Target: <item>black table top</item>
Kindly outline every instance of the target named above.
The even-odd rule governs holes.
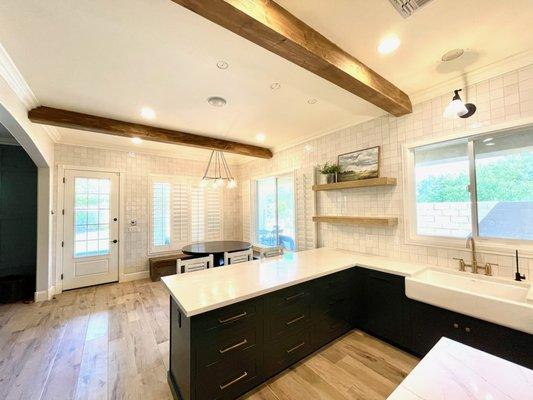
[[[220,254],[226,252],[231,252],[248,250],[252,247],[251,243],[243,241],[210,241],[208,242],[200,242],[187,245],[182,248],[182,252],[186,254],[194,255],[199,254]]]

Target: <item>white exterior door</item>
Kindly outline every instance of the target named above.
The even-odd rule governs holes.
[[[111,282],[118,281],[118,270],[119,248],[118,244],[119,222],[119,173],[75,170],[65,170],[63,253],[63,290]]]

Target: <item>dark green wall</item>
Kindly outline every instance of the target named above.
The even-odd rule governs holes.
[[[0,277],[13,274],[35,275],[36,271],[37,208],[37,168],[22,147],[14,146],[0,145]]]

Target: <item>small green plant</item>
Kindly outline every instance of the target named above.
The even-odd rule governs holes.
[[[339,173],[340,171],[340,166],[337,164],[329,164],[327,161],[320,169],[320,173],[323,174],[332,174]]]

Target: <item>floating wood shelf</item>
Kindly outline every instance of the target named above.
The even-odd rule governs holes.
[[[397,178],[383,177],[378,178],[350,181],[326,184],[313,185],[312,190],[317,191],[334,190],[356,188],[366,187],[383,186],[394,186],[397,182]]]
[[[396,226],[398,222],[398,217],[367,217],[345,216],[314,216],[313,219],[314,222],[320,222],[333,223],[348,224],[363,225],[374,226],[389,227]]]

